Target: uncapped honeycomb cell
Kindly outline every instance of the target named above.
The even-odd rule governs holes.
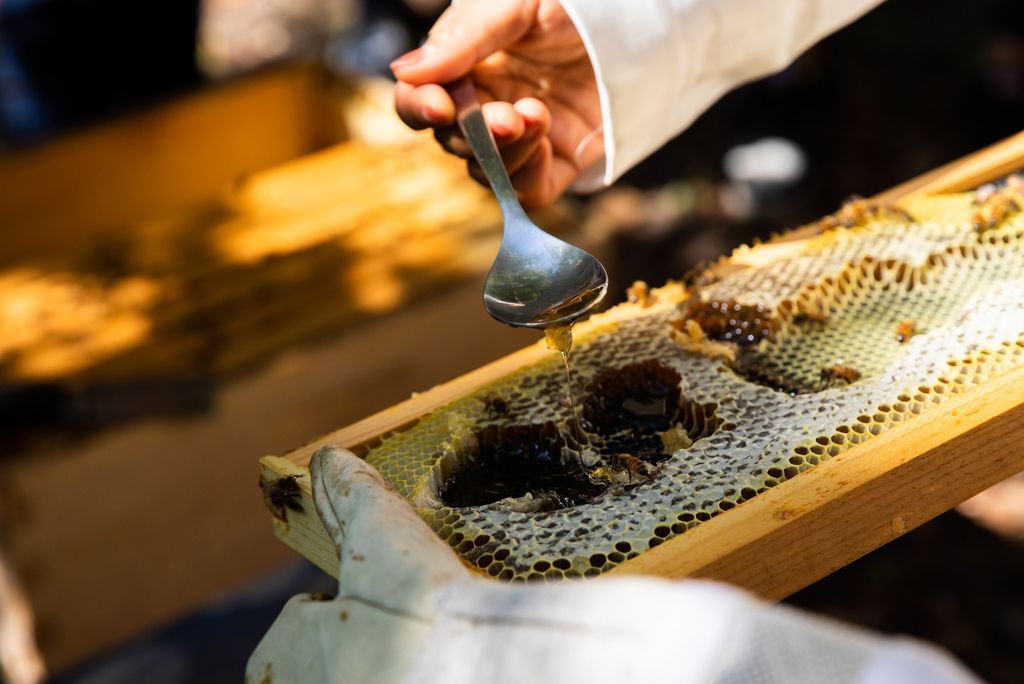
[[[714,299],[707,301],[696,298],[686,303],[685,317],[694,320],[702,329],[705,335],[710,339],[736,343],[743,346],[755,344],[770,337],[776,323],[766,308],[759,304],[749,305],[726,299]]]
[[[487,425],[465,442],[461,450],[453,453],[457,465],[441,477],[441,485],[438,495],[444,505],[458,508],[485,505],[508,499],[520,499],[531,493],[528,509],[535,512],[578,505],[592,500],[607,488],[599,479],[589,477],[589,471],[577,462],[561,457],[566,444],[555,422],[512,425]]]
[[[387,438],[366,456],[451,547],[484,574],[503,581],[545,581],[598,575],[862,442],[1024,362],[1024,214],[1019,200],[1007,201],[1013,186],[916,200],[899,210],[855,204],[821,225],[823,233],[773,259],[751,259],[758,248],[740,248],[731,264],[768,263],[698,276],[689,301],[649,294],[628,305],[631,315],[614,318],[579,335],[571,360],[581,435],[572,417],[560,355],[516,372],[423,418],[415,426]]]

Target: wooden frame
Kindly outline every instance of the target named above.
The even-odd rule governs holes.
[[[968,391],[700,525],[616,567],[611,573],[649,574],[670,577],[704,577],[730,582],[770,599],[780,599],[808,585],[934,517],[984,489],[1024,469],[1024,365],[992,381]],[[430,390],[282,456],[266,456],[259,462],[262,484],[285,476],[306,474],[310,456],[322,445],[335,444],[363,454],[385,435],[408,426],[422,416],[517,369],[535,362],[551,353],[538,343]],[[986,149],[935,170],[876,197],[887,202],[927,193],[964,191],[1024,166],[1024,136],[1024,132]],[[287,521],[274,519],[274,530],[278,537],[332,575],[338,571],[337,556],[314,510],[307,477],[299,477],[303,512],[289,512]],[[812,231],[809,227],[789,232],[776,246],[786,252]],[[615,309],[580,326],[585,328],[627,314]]]

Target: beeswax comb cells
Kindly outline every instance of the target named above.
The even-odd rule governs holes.
[[[942,402],[1024,361],[1024,205],[1014,184],[996,191],[917,198],[898,209],[858,201],[822,222],[819,236],[742,249],[695,280],[700,287],[667,286],[599,317],[578,337],[573,356],[574,381],[583,426],[593,454],[581,465],[559,356],[521,369],[430,414],[371,450],[366,457],[466,561],[492,577],[515,581],[597,575]]]

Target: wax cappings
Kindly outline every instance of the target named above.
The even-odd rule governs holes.
[[[429,415],[412,427],[386,439],[366,456],[444,540],[480,571],[504,581],[596,575],[963,391],[1024,362],[1024,216],[1017,212],[979,230],[974,193],[915,199],[900,211],[867,211],[859,225],[825,224],[823,234],[779,255],[764,257],[779,243],[737,250],[730,259],[735,264],[755,264],[702,287],[696,295],[705,307],[658,297],[632,317],[611,321],[578,335],[572,355],[578,408],[589,445],[579,445],[572,427],[561,361],[557,356],[516,372]],[[517,443],[515,435],[540,435],[563,451],[558,463],[566,470],[584,468],[600,491],[566,497],[553,477],[511,497],[458,508],[444,503],[445,484],[479,465],[481,456],[550,458],[549,451]],[[725,332],[755,330],[742,316],[755,314],[771,330],[753,340]],[[697,310],[727,317],[723,325],[699,327]],[[731,326],[726,301],[737,305],[735,325]],[[913,320],[913,336],[900,335]],[[665,392],[666,377],[678,385]],[[622,400],[609,407],[611,393]]]

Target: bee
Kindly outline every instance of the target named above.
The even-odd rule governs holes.
[[[861,378],[861,373],[851,366],[838,364],[824,368],[821,372],[821,378],[823,381],[830,382],[839,380],[844,381],[848,384],[856,381]]]
[[[978,232],[984,232],[998,227],[1012,215],[1021,211],[1024,187],[1024,178],[1015,175],[1009,177],[1006,182],[1006,187],[998,188],[993,185],[986,185],[976,191],[973,204],[977,207],[971,218],[971,224],[973,229]]]
[[[823,231],[838,228],[851,228],[862,225],[873,219],[885,218],[896,219],[909,223],[915,220],[906,210],[889,205],[875,203],[858,196],[853,196],[845,202],[838,212],[821,220],[819,224]]]
[[[973,213],[971,217],[971,227],[977,232],[983,232],[986,228],[988,223],[983,211],[979,210]]]
[[[875,212],[875,207],[865,199],[858,196],[853,196],[847,200],[836,215],[840,225],[847,228],[853,227],[862,223],[869,219]]]
[[[897,325],[896,330],[896,338],[899,343],[905,343],[916,334],[916,325],[914,321],[909,319],[899,321]]]
[[[287,511],[303,512],[303,507],[301,503],[301,491],[297,481],[300,475],[290,475],[266,482],[261,481],[260,485],[265,505],[275,518],[287,523]]]
[[[1007,192],[1003,192],[996,196],[993,200],[988,203],[988,221],[984,229],[991,229],[997,227],[1003,223],[1011,214],[1019,212],[1021,208],[1018,200]]]
[[[993,197],[999,190],[995,184],[990,183],[980,186],[975,192],[973,203],[975,206],[979,206],[983,205]]]
[[[797,312],[793,319],[796,324],[811,323],[824,324],[828,322],[829,318],[829,310],[819,303],[815,305],[809,305],[803,306],[798,304]]]
[[[500,416],[507,416],[510,410],[507,401],[497,395],[488,395],[482,399],[485,411]]]
[[[638,457],[627,453],[620,453],[615,456],[616,461],[625,471],[630,481],[634,480],[635,475],[638,482],[650,479],[654,475],[653,467],[649,463]]]
[[[638,304],[641,308],[646,308],[654,304],[655,300],[650,294],[650,289],[646,282],[637,279],[626,291],[627,297],[629,303]]]

